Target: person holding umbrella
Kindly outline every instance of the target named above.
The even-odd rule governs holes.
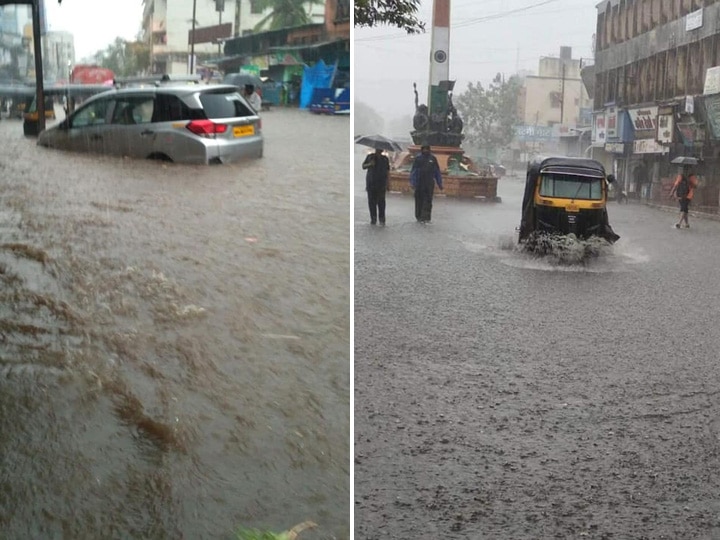
[[[397,142],[381,135],[360,135],[355,138],[355,143],[375,149],[375,153],[369,153],[362,165],[362,169],[367,170],[366,177],[366,188],[371,220],[371,224],[376,224],[379,219],[381,225],[385,224],[386,193],[389,189],[389,178],[390,162],[384,151],[391,152],[398,152],[403,149]]]
[[[669,194],[670,197],[675,196],[679,202],[680,210],[680,219],[675,225],[676,229],[682,227],[689,228],[688,216],[690,203],[693,197],[695,189],[699,183],[692,166],[698,162],[695,158],[676,158],[672,163],[682,165],[682,170],[676,177]]]
[[[383,153],[383,148],[376,148],[374,153],[369,153],[362,164],[362,169],[367,170],[366,177],[366,187],[370,216],[372,225],[376,225],[378,218],[381,225],[385,224],[386,193],[388,189],[388,176],[390,168],[389,158]]]

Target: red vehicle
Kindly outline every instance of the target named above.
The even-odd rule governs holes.
[[[71,73],[71,78],[70,82],[74,84],[107,84],[108,86],[112,85],[115,78],[115,74],[112,70],[95,65],[85,65],[81,64],[75,66]]]

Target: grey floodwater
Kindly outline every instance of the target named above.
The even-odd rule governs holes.
[[[601,539],[720,538],[720,409],[717,269],[720,265],[720,222],[690,217],[691,229],[674,229],[679,215],[635,203],[609,205],[610,223],[621,238],[612,247],[569,242],[557,244],[549,255],[530,254],[516,245],[524,183],[522,174],[499,181],[499,205],[437,197],[430,226],[415,223],[412,197],[389,195],[386,227],[370,226],[361,173],[356,172],[355,200],[354,521],[355,539],[509,539],[584,538]],[[354,169],[359,172],[362,155],[357,152]]]
[[[39,148],[33,139],[24,139],[20,121],[3,119],[0,123],[0,453],[0,530],[3,539],[100,538],[232,538],[238,526],[282,531],[309,518],[319,526],[303,538],[349,538],[349,154],[349,119],[278,109],[264,114],[265,156],[262,160],[215,167],[195,167],[61,152]]]

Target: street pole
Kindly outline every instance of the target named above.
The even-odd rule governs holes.
[[[240,34],[241,1],[242,0],[236,0],[235,5],[235,17],[233,33],[234,37],[238,37]]]
[[[195,35],[196,13],[196,8],[197,0],[193,0],[192,28],[191,39],[191,47],[190,70],[190,76],[194,75],[194,55]]]
[[[45,119],[44,82],[42,59],[42,47],[40,21],[40,8],[39,4],[40,0],[33,0],[32,5],[33,32],[34,38],[35,72],[36,70],[36,99],[37,103],[36,108],[38,116],[37,131],[38,134],[45,129],[46,124]]]
[[[224,8],[224,2],[218,2],[219,26],[220,25],[222,25],[222,11]],[[222,42],[218,42],[218,57],[222,56]]]
[[[561,68],[562,72],[561,95],[560,102],[560,125],[564,124],[563,123],[564,117],[564,107],[565,85],[565,60],[561,58],[562,66]]]

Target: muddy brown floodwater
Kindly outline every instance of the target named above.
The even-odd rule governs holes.
[[[349,119],[278,109],[262,115],[266,143],[264,159],[226,166],[196,167],[58,152],[37,147],[34,140],[23,138],[21,122],[3,118],[0,127],[0,525],[3,539],[104,538],[200,539],[231,538],[239,526],[281,531],[310,518],[320,526],[302,538],[349,538]]]

